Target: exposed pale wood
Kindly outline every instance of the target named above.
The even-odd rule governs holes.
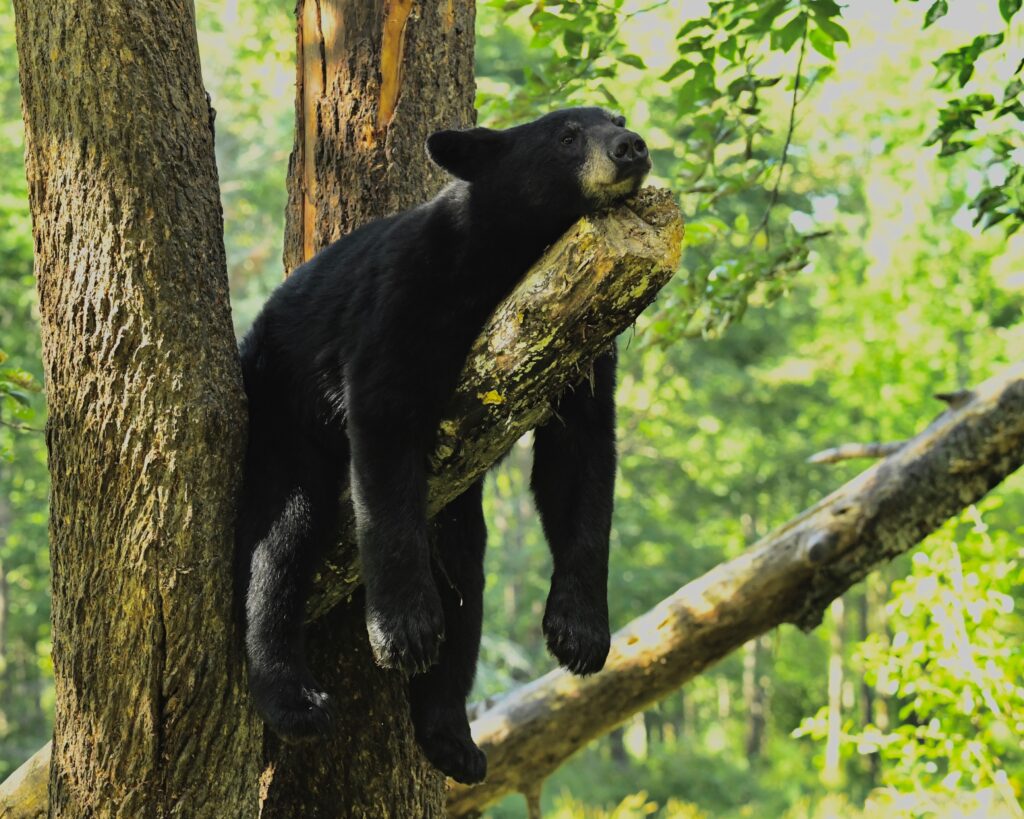
[[[809,629],[817,626],[827,605],[879,563],[903,553],[950,517],[983,496],[1024,462],[1024,366],[1018,365],[980,385],[966,402],[946,412],[893,456],[880,462],[753,546],[749,551],[685,586],[615,635],[608,663],[600,674],[580,679],[558,669],[507,696],[472,722],[474,737],[489,756],[489,780],[473,789],[457,785],[449,796],[450,816],[469,816],[509,792],[528,792],[580,748],[695,676],[751,638],[785,622]]]
[[[0,786],[0,819],[43,819],[47,816],[48,798],[47,792],[52,745],[48,742],[37,752],[9,776]]]

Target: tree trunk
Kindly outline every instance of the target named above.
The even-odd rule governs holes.
[[[844,600],[840,597],[834,600],[830,607],[832,615],[832,628],[829,641],[830,648],[827,675],[827,692],[828,698],[827,727],[823,767],[821,773],[821,782],[831,790],[837,790],[843,785],[843,773],[841,763],[842,717],[843,708],[842,697],[844,670],[844,660],[843,655],[844,645],[845,613]]]
[[[298,71],[295,144],[289,168],[285,266],[289,272],[325,245],[369,221],[419,203],[438,192],[446,176],[428,161],[424,147],[427,136],[439,128],[471,126],[475,120],[473,66],[474,4],[469,0],[414,4],[409,0],[368,3],[363,0],[298,0]],[[413,738],[408,715],[406,678],[400,673],[377,668],[369,649],[361,593],[337,606],[309,628],[310,664],[317,679],[340,704],[329,738],[309,746],[286,746],[268,739],[262,793],[264,819],[304,816],[439,816],[444,814],[444,778],[424,760]]]
[[[858,639],[862,644],[868,639],[871,633],[872,589],[877,582],[874,575],[865,580],[859,600],[859,627]],[[862,728],[874,722],[876,700],[874,687],[862,672],[860,676],[861,710],[860,720]],[[878,751],[865,753],[861,751],[861,756],[866,760],[869,787],[874,787],[878,784],[880,777],[880,756]]]
[[[746,726],[744,742],[745,753],[749,763],[752,767],[757,764],[761,755],[766,724],[766,693],[760,674],[760,657],[768,639],[764,634],[746,643],[744,648],[743,667],[743,690],[746,715]]]
[[[56,714],[49,789],[51,816],[244,816],[255,814],[259,727],[247,706],[231,600],[232,523],[245,428],[243,394],[231,324],[210,108],[202,84],[192,4],[186,1],[16,0],[15,9],[44,364],[49,407],[47,438],[52,483],[50,521]]]

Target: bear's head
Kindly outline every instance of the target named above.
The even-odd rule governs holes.
[[[636,192],[652,166],[645,142],[638,134],[625,128],[625,118],[593,106],[555,111],[531,122],[504,130],[474,128],[462,131],[446,130],[433,133],[427,141],[428,151],[433,161],[456,177],[470,183],[475,193],[506,208],[524,209],[530,216],[571,222]]]

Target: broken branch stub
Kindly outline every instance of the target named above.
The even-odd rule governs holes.
[[[587,374],[591,362],[633,323],[679,266],[684,229],[681,215],[670,190],[645,188],[629,201],[606,212],[580,220],[533,266],[509,297],[498,306],[471,349],[457,389],[440,424],[436,449],[432,455],[428,513],[434,515],[486,471],[520,436],[549,417],[553,398]],[[353,512],[347,495],[343,498],[339,544],[329,552],[318,574],[308,610],[309,619],[316,619],[350,594],[358,583]]]

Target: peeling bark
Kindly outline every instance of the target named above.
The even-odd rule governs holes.
[[[505,794],[528,791],[584,745],[671,692],[750,639],[785,622],[810,630],[820,622],[824,608],[876,565],[903,553],[948,519],[983,496],[1024,462],[1024,365],[1018,365],[979,386],[959,408],[949,410],[887,460],[880,462],[753,546],[748,552],[695,580],[617,632],[605,670],[591,677],[576,678],[559,669],[508,695],[473,721],[473,737],[489,757],[489,779],[477,787],[456,786],[449,795],[449,816],[471,816]]]
[[[441,128],[465,128],[475,123],[473,61],[475,8],[472,0],[413,3],[409,0],[387,0],[386,4],[359,0],[298,0],[296,135],[288,176],[289,196],[284,256],[285,269],[289,272],[322,247],[368,221],[407,208],[434,194],[446,180],[444,174],[425,159],[424,146],[428,134]]]
[[[56,714],[49,786],[50,816],[243,816],[254,813],[259,727],[247,706],[231,603],[232,522],[245,429],[244,401],[231,322],[210,111],[202,83],[192,4],[184,0],[120,2],[109,0],[16,0],[15,13],[48,408],[47,441],[52,482],[50,521]]]

